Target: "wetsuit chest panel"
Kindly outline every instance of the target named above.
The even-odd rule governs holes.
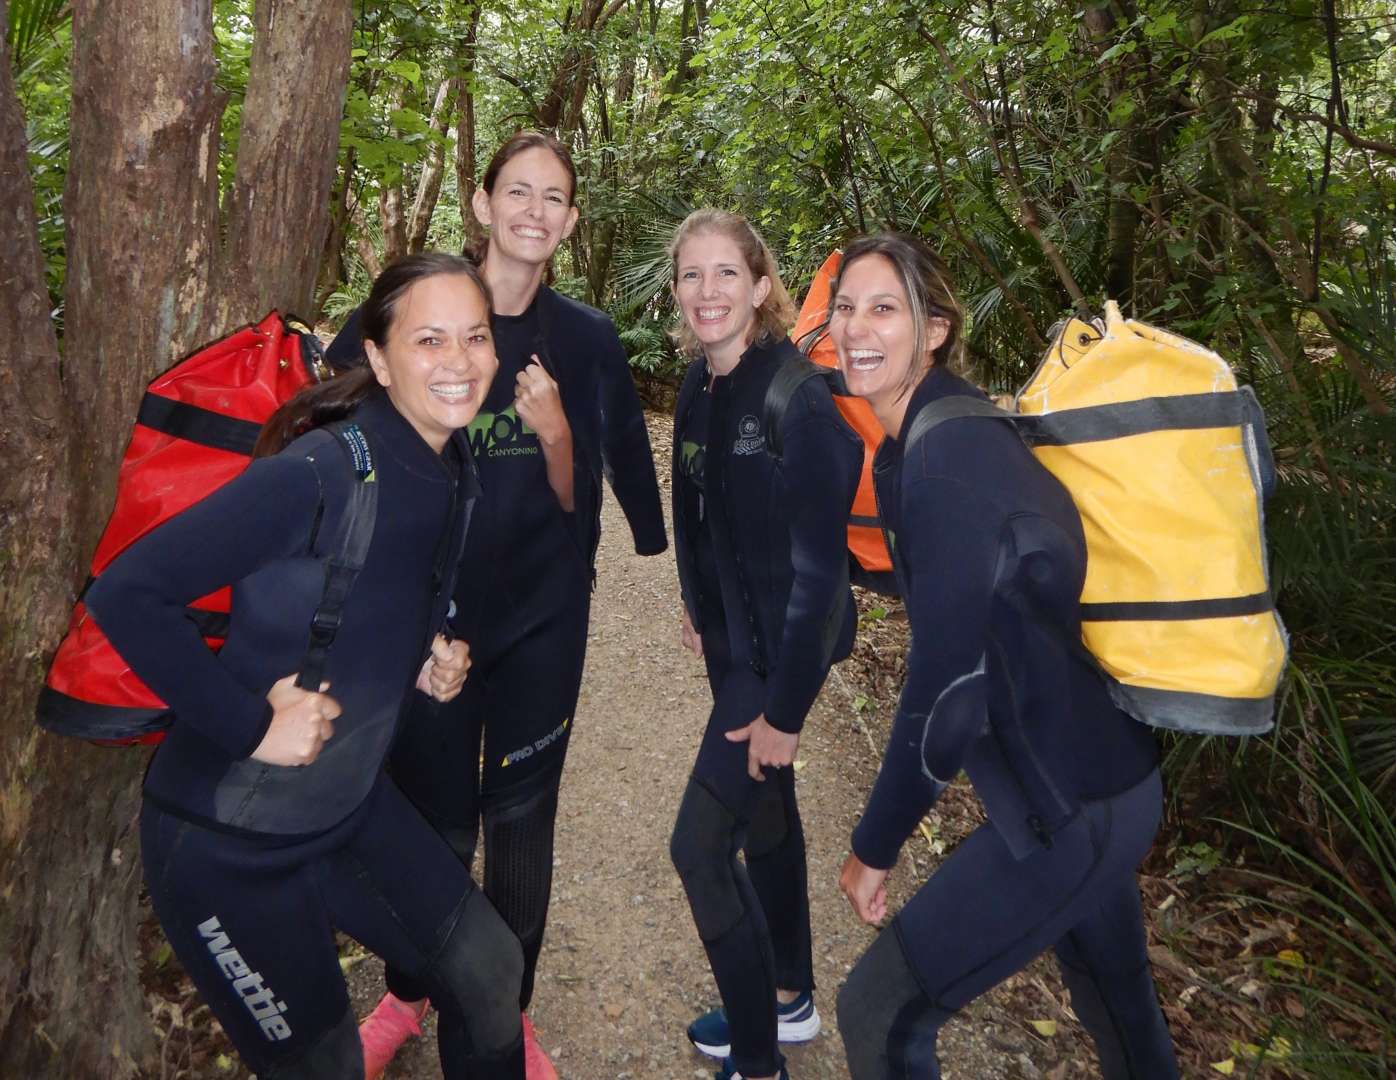
[[[228,759],[189,725],[176,724],[153,760],[145,788],[149,797],[181,814],[241,830],[278,835],[310,835],[336,824],[362,802],[374,783],[395,732],[399,714],[445,602],[434,588],[433,574],[444,531],[459,528],[464,506],[451,518],[453,474],[384,399],[372,399],[354,417],[369,437],[379,495],[373,536],[364,565],[351,590],[324,673],[343,711],[316,761],[301,768],[269,766],[248,758]],[[317,557],[301,556],[270,562],[235,583],[231,635],[220,661],[237,669],[242,684],[262,696],[276,680],[297,671],[308,640],[309,620],[324,587],[324,567]],[[332,535],[337,516],[346,502],[341,491],[326,490],[323,536]]]
[[[561,601],[557,590],[539,586],[567,577],[569,586],[579,575],[580,556],[557,499],[548,483],[546,462],[537,435],[518,415],[514,403],[517,378],[537,353],[556,379],[559,371],[540,335],[537,299],[522,316],[493,316],[492,323],[499,366],[483,408],[469,427],[469,441],[479,469],[483,492],[472,518],[456,592],[457,626],[473,646],[516,636],[514,628],[533,625]]]

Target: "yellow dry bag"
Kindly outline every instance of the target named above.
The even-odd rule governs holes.
[[[1260,734],[1273,727],[1274,695],[1286,661],[1287,636],[1270,595],[1262,503],[1274,477],[1262,412],[1249,387],[1239,387],[1232,370],[1216,353],[1180,336],[1122,317],[1117,305],[1107,301],[1103,324],[1068,319],[1017,400],[1017,413],[1004,413],[975,398],[947,398],[922,410],[907,437],[907,446],[936,423],[959,416],[992,415],[1012,419],[1039,460],[1070,492],[1082,518],[1089,559],[1081,603],[1083,642],[1107,676],[1117,704],[1136,718],[1156,727],[1211,734]]]

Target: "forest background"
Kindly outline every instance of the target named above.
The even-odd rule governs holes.
[[[0,633],[0,1076],[134,1076],[159,1055],[138,980],[151,947],[136,940],[138,876],[131,824],[141,758],[38,737],[31,721],[34,698],[109,506],[121,444],[145,382],[184,353],[275,305],[332,323],[358,302],[385,261],[422,247],[456,250],[475,233],[466,205],[491,148],[520,125],[554,130],[573,147],[581,175],[581,225],[558,259],[559,287],[611,312],[646,391],[658,402],[677,375],[663,244],[688,208],[715,203],[759,223],[797,295],[828,252],[854,234],[886,225],[922,234],[946,254],[969,308],[968,350],[981,384],[1006,391],[1026,379],[1059,316],[1115,297],[1131,313],[1205,342],[1229,358],[1265,404],[1281,482],[1267,510],[1274,588],[1294,640],[1275,734],[1256,741],[1169,739],[1170,815],[1153,857],[1187,903],[1168,933],[1169,954],[1208,986],[1196,1007],[1245,1009],[1254,1033],[1212,1067],[1235,1075],[1390,1076],[1396,1059],[1396,501],[1396,10],[1375,0],[1030,0],[839,0],[321,0],[0,0]],[[101,1030],[85,1022],[94,992],[106,1000]]]

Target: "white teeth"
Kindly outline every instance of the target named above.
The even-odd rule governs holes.
[[[432,393],[440,397],[451,399],[459,399],[471,396],[474,392],[475,384],[473,381],[460,384],[436,384],[429,387]]]
[[[720,308],[698,308],[697,313],[700,320],[715,320],[723,318],[731,311],[730,307],[722,307]]]
[[[515,227],[516,234],[526,238],[541,239],[545,239],[547,235],[545,231],[533,228],[525,227]]]
[[[874,358],[881,359],[883,355],[880,351],[867,349],[854,349],[849,351],[849,357],[853,360]]]

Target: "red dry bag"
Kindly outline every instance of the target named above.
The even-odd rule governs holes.
[[[94,579],[131,543],[237,476],[248,464],[262,425],[281,404],[301,388],[329,376],[321,345],[313,332],[273,311],[257,324],[245,326],[173,366],[148,386],[120,469],[115,506],[92,560],[91,574]],[[158,742],[171,721],[166,705],[133,674],[79,601],[50,668],[37,708],[37,722],[49,731],[109,743]],[[226,587],[195,601],[188,611],[212,649],[220,647],[227,631],[230,590]]]

